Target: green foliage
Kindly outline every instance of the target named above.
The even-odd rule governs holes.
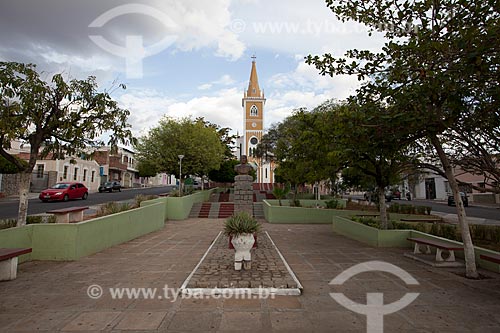
[[[332,199],[330,200],[325,202],[327,208],[330,209],[334,209],[341,208],[341,205],[340,205],[338,200],[336,199]]]
[[[356,216],[350,218],[354,221],[365,225],[379,229],[380,229],[380,221],[377,219],[369,217],[354,217]]]
[[[327,110],[338,107],[334,101],[328,101],[309,112],[304,108],[295,110],[293,114],[280,123],[272,125],[262,141],[266,143],[265,151],[273,156],[273,159],[277,161],[278,166],[275,171],[277,179],[296,185],[306,183],[312,184],[325,179],[335,179],[337,173],[340,169],[337,160],[332,152],[334,143],[330,141],[331,126],[335,120],[331,118],[331,113]]]
[[[472,236],[475,240],[479,240],[489,242],[496,244],[500,246],[500,227],[498,226],[486,225],[471,225],[470,227]]]
[[[144,201],[153,200],[158,198],[158,196],[156,195],[152,195],[138,194],[140,195],[136,195],[134,199],[135,201],[135,207],[140,207],[140,204]]]
[[[4,220],[0,220],[0,230],[5,229],[16,227],[17,221],[16,219],[6,219]]]
[[[107,91],[99,92],[96,77],[90,76],[85,80],[72,79],[66,81],[62,74],[54,74],[49,83],[40,77],[35,65],[12,62],[0,62],[0,155],[14,165],[21,174],[20,191],[29,191],[29,181],[28,176],[33,170],[38,159],[46,157],[50,154],[52,158],[63,159],[67,156],[77,156],[91,148],[104,145],[101,136],[105,133],[109,135],[108,145],[116,147],[117,143],[128,144],[135,142],[127,121],[130,111],[120,108]],[[25,164],[7,152],[13,140],[19,140],[30,144],[29,162]],[[26,224],[28,200],[21,196],[18,225]]]
[[[202,117],[196,119],[197,122],[202,122],[205,126],[205,127],[213,129],[217,134],[221,143],[224,148],[224,155],[225,159],[234,159],[234,156],[232,152],[235,142],[237,135],[230,135],[231,129],[226,127],[221,127],[218,125],[210,122],[206,120]]]
[[[212,126],[208,126],[202,119],[193,120],[189,118],[185,118],[178,120],[166,117],[160,121],[158,126],[150,130],[148,135],[141,137],[136,147],[137,154],[140,161],[146,162],[154,166],[156,170],[175,175],[179,179],[179,155],[184,155],[182,162],[182,173],[184,176],[189,175],[203,176],[208,174],[210,170],[219,169],[221,163],[224,159],[225,146],[222,143],[217,129]]]
[[[99,217],[104,216],[115,214],[124,211],[131,209],[131,208],[130,204],[126,203],[109,202],[100,206],[96,215]]]
[[[210,180],[215,182],[226,183],[233,183],[234,179],[237,174],[234,168],[239,162],[238,160],[234,159],[223,160],[218,170],[214,169],[210,170],[208,174]]]
[[[138,172],[140,177],[152,177],[156,176],[159,172],[159,171],[154,163],[151,163],[151,161],[145,160],[140,160],[140,158],[137,166]]]
[[[293,207],[301,207],[301,203],[299,199],[291,199],[290,202],[290,206]]]
[[[432,208],[433,207],[425,206],[417,206],[405,204],[392,203],[390,207],[388,208],[388,212],[404,214],[415,214],[426,215],[430,215]]]
[[[26,217],[26,224],[34,224],[51,223],[55,223],[56,219],[54,215],[46,216],[39,216],[41,215],[31,216],[31,215]],[[3,220],[0,220],[0,230],[2,229],[6,229],[16,227],[17,221],[16,219],[7,219]]]
[[[12,62],[0,62],[0,110],[0,149],[1,155],[17,166],[19,170],[31,172],[38,158],[47,156],[51,152],[55,158],[62,158],[66,155],[75,156],[91,147],[105,144],[98,138],[105,132],[111,132],[108,144],[114,145],[120,142],[125,144],[133,140],[127,118],[130,112],[119,107],[116,101],[111,98],[108,92],[99,92],[95,76],[91,76],[84,80],[71,79],[68,83],[61,74],[56,74],[52,77],[51,82],[45,82],[36,70],[36,66],[32,64],[24,64]],[[22,165],[4,150],[10,148],[10,142],[17,139],[30,143],[32,153],[27,167]]]
[[[260,230],[261,226],[256,219],[251,216],[246,212],[241,211],[236,213],[225,221],[224,231],[225,235],[230,236],[237,236],[241,234],[249,234],[247,233],[254,234]]]
[[[171,197],[180,197],[181,195],[180,196],[180,191],[178,189],[170,191],[168,196]]]
[[[18,164],[15,164],[11,162],[4,157],[0,155],[0,174],[15,174],[20,172],[17,165],[22,165],[22,168],[26,168],[28,164],[27,163],[26,161],[19,159],[17,157],[13,157],[18,160]]]
[[[281,187],[277,186],[276,185],[273,189],[273,194],[278,201],[279,201],[279,205],[282,206],[282,204],[281,200],[287,196],[290,191],[290,186],[289,184],[285,184],[287,185]]]

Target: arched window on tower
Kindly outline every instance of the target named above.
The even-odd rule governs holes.
[[[254,117],[258,116],[258,107],[257,109],[256,105],[252,105],[251,109],[250,110],[250,116],[256,116]]]

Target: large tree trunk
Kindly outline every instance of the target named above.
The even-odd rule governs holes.
[[[378,190],[379,209],[380,213],[380,218],[381,228],[383,229],[387,229],[388,227],[388,221],[387,210],[385,200],[385,191],[383,187],[379,187]]]
[[[437,136],[433,136],[430,138],[432,144],[436,150],[442,164],[451,189],[455,200],[459,224],[459,225],[464,246],[464,251],[466,267],[466,277],[471,278],[477,278],[478,276],[476,265],[474,248],[466,216],[465,210],[459,191],[458,184],[453,173],[453,170],[448,158],[445,153],[441,143]]]
[[[19,193],[19,205],[17,225],[18,227],[26,224],[26,220],[28,207],[28,197],[30,186],[31,172],[22,172],[18,175],[20,176]]]

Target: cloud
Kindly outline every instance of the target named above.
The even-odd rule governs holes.
[[[121,5],[130,5],[129,1],[119,0],[113,2],[97,0],[45,0],[41,1],[23,0],[3,2],[0,14],[0,58],[5,60],[37,63],[44,69],[59,69],[61,65],[85,72],[93,68],[125,72],[124,60],[101,49],[90,40],[89,35],[100,35],[111,43],[124,47],[127,36],[136,35],[141,36],[145,47],[161,41],[165,36],[175,35],[176,39],[169,51],[189,52],[204,49],[211,50],[211,54],[233,60],[242,56],[245,49],[244,43],[239,40],[239,36],[227,29],[231,21],[230,0],[215,0],[208,2],[202,2],[195,0],[136,0],[135,3],[150,7],[161,12],[175,23],[175,28],[165,25],[154,17],[142,14],[128,14],[115,17],[101,27],[89,27],[89,24],[104,13]]]
[[[216,92],[214,96],[204,96],[192,98],[185,101],[176,100],[158,91],[138,90],[128,92],[122,95],[118,100],[121,106],[130,110],[131,114],[128,122],[132,124],[134,135],[138,136],[145,135],[152,128],[156,126],[161,118],[165,116],[172,117],[178,119],[186,117],[193,117],[191,118],[203,117],[207,120],[225,127],[230,127],[236,133],[242,125],[241,92],[234,88],[232,89],[223,89]]]
[[[279,53],[284,52],[288,54],[320,54],[326,52],[331,52],[337,55],[343,55],[345,51],[363,45],[362,48],[375,49],[381,48],[383,40],[380,34],[376,33],[369,37],[367,26],[354,22],[340,22],[326,5],[324,0],[310,0],[306,3],[302,0],[287,0],[286,2],[269,0],[257,0],[248,3],[242,2],[233,8],[233,22],[239,22],[237,31],[241,39],[250,47],[264,48]]]
[[[234,88],[225,88],[224,85],[234,85],[234,80],[228,75],[223,75],[219,79],[198,87],[199,90],[207,90],[219,86],[220,88],[208,94],[187,98],[180,100],[155,90],[134,90],[122,95],[119,100],[122,105],[130,110],[132,114],[130,121],[134,127],[134,132],[141,135],[146,134],[148,130],[156,125],[161,117],[166,116],[175,118],[192,117],[203,117],[207,120],[218,125],[231,128],[233,133],[242,132],[243,128],[243,111],[241,105],[242,93],[240,89]],[[264,115],[265,127],[268,128],[271,124],[282,121],[286,117],[292,114],[293,110],[304,107],[310,110],[331,98],[344,99],[354,92],[359,83],[354,77],[345,76],[338,76],[334,78],[319,76],[314,68],[298,61],[293,71],[276,74],[266,81],[263,86],[268,92]]]
[[[198,90],[208,90],[215,86],[230,86],[235,84],[237,82],[233,79],[232,79],[230,75],[226,74],[214,81],[208,83],[202,84],[198,86]]]
[[[198,87],[199,90],[206,90],[211,89],[213,85],[209,83],[204,84],[200,85]]]

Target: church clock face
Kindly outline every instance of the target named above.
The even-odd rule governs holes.
[[[256,145],[258,142],[257,138],[253,137],[254,138],[251,138],[250,142],[252,145]]]
[[[257,125],[254,121],[251,125],[254,129]]]

